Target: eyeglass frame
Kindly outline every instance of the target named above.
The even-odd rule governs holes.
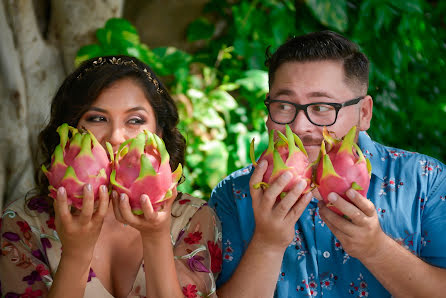
[[[353,105],[357,104],[367,96],[362,96],[349,100],[345,101],[344,103],[322,102],[318,102],[302,105],[287,101],[283,100],[277,100],[271,99],[269,95],[265,99],[264,103],[267,108],[270,119],[275,123],[281,125],[289,124],[293,122],[296,118],[299,112],[299,111],[303,110],[306,117],[313,125],[324,127],[322,126],[330,126],[336,123],[339,111],[341,109],[344,107]],[[317,124],[312,121],[308,115],[307,108],[313,105],[320,105],[320,104],[332,106],[335,110],[336,114],[333,123],[323,125]],[[271,115],[269,105],[275,102],[279,102],[293,105],[295,108],[295,114],[292,120],[286,123],[282,123],[275,121]]]

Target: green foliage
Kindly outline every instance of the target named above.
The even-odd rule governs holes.
[[[370,84],[369,92],[375,100],[374,116],[369,134],[376,140],[388,145],[424,153],[446,161],[446,151],[441,139],[446,133],[446,95],[442,75],[445,64],[445,47],[446,33],[444,19],[446,5],[444,1],[408,0],[354,0],[350,1],[312,0],[299,1],[279,0],[211,0],[205,10],[203,16],[191,23],[187,31],[187,40],[192,41],[203,41],[205,46],[193,54],[171,47],[151,48],[141,43],[135,28],[124,19],[111,19],[97,33],[98,43],[81,48],[76,58],[76,65],[89,58],[104,55],[125,54],[137,57],[151,66],[163,79],[178,104],[181,122],[180,128],[188,143],[185,171],[186,181],[180,186],[181,190],[206,199],[217,182],[231,172],[249,164],[249,145],[252,139],[256,138],[256,157],[266,148],[267,140],[265,125],[266,111],[263,101],[268,90],[267,72],[264,65],[265,51],[269,45],[272,52],[289,37],[313,31],[328,29],[340,32],[360,45],[371,61]],[[224,20],[225,28],[217,30],[215,20]]]

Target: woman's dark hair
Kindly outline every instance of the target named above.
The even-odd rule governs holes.
[[[91,59],[86,61],[65,79],[52,101],[50,119],[49,123],[39,135],[39,144],[41,160],[46,167],[50,167],[52,153],[60,141],[56,129],[64,122],[76,128],[81,117],[90,107],[103,90],[119,80],[129,78],[135,81],[142,89],[155,114],[156,120],[157,133],[161,133],[170,157],[170,165],[172,169],[176,169],[179,163],[184,164],[185,144],[185,139],[176,127],[179,121],[178,111],[173,100],[162,83],[148,66],[135,58],[126,56],[110,56]],[[45,196],[49,193],[48,188],[49,182],[39,167],[35,177],[39,195]]]
[[[269,46],[266,51],[266,59],[265,64],[268,68],[269,82],[269,87],[273,84],[276,71],[283,64],[287,62],[303,62],[329,60],[340,61],[343,63],[346,82],[358,86],[368,88],[369,72],[369,63],[367,57],[362,53],[357,45],[340,34],[328,30],[324,31],[316,32],[294,37],[283,44],[271,55]]]

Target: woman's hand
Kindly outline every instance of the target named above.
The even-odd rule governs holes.
[[[283,190],[292,178],[291,172],[285,172],[265,190],[261,188],[256,189],[252,186],[262,181],[265,172],[267,168],[267,162],[264,160],[257,166],[252,175],[250,182],[250,190],[252,198],[252,203],[256,226],[253,240],[259,241],[263,246],[268,247],[273,250],[284,250],[294,238],[295,234],[295,224],[312,198],[311,193],[302,196],[302,192],[306,189],[307,184],[305,180],[301,180],[276,204],[276,199],[283,191]]]
[[[84,198],[82,208],[79,214],[74,215],[70,211],[70,207],[67,200],[67,194],[65,188],[59,187],[57,194],[57,200],[54,201],[56,230],[61,241],[63,251],[62,255],[75,258],[79,260],[91,260],[97,240],[101,230],[104,218],[107,212],[109,200],[108,190],[106,186],[102,185],[99,190],[99,202],[97,210],[94,212],[94,194],[91,185],[87,184],[84,188],[83,193]]]
[[[149,197],[145,194],[141,196],[140,200],[143,213],[142,215],[136,215],[132,213],[130,204],[129,203],[129,199],[127,195],[123,193],[118,197],[118,193],[115,191],[112,192],[113,209],[117,220],[125,224],[127,224],[140,231],[142,238],[150,238],[155,239],[166,235],[170,235],[171,213],[172,205],[177,194],[176,189],[174,189],[172,198],[162,202],[158,211],[155,210],[151,202]]]

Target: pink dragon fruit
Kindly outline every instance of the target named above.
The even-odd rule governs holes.
[[[109,185],[109,177],[111,170],[111,164],[109,159],[105,150],[90,131],[81,131],[65,123],[58,127],[57,131],[60,137],[60,144],[56,146],[55,150],[52,156],[51,166],[49,170],[42,164],[42,169],[49,181],[49,196],[56,200],[57,196],[57,189],[62,186],[66,189],[68,202],[79,209],[82,207],[83,193],[83,186],[88,183],[91,184],[94,192],[95,201],[98,200],[98,192],[100,185]],[[68,137],[71,133],[71,138]]]
[[[268,147],[262,154],[259,159],[259,162],[265,159],[268,163],[268,167],[261,182],[253,186],[257,188],[261,187],[265,188],[269,187],[269,184],[274,182],[280,175],[289,170],[293,175],[293,177],[276,200],[279,200],[285,196],[295,185],[298,179],[305,179],[307,182],[307,186],[303,193],[307,193],[311,190],[312,172],[312,164],[310,164],[307,153],[299,137],[291,131],[290,127],[286,124],[286,136],[279,131],[277,131],[278,139],[274,142],[275,129],[270,130]],[[251,143],[250,152],[251,161],[256,168],[257,165],[254,154],[254,138]]]
[[[365,158],[359,147],[355,142],[356,128],[354,125],[342,140],[337,139],[331,136],[325,127],[323,132],[324,140],[321,145],[321,151],[317,162],[319,162],[316,173],[316,182],[319,192],[329,208],[338,214],[343,215],[341,211],[332,205],[327,198],[329,193],[334,192],[340,195],[341,197],[350,202],[349,198],[345,194],[348,189],[352,188],[358,191],[361,195],[366,196],[370,181],[371,175],[371,165],[369,160]]]
[[[182,175],[182,167],[180,163],[176,170],[172,173],[169,163],[170,158],[163,141],[157,135],[147,131],[143,131],[134,138],[128,140],[122,143],[114,159],[114,168],[110,176],[110,181],[113,187],[119,194],[123,193],[127,194],[133,213],[138,215],[143,213],[140,203],[140,198],[142,194],[148,195],[155,211],[160,203],[172,197],[172,193]]]

